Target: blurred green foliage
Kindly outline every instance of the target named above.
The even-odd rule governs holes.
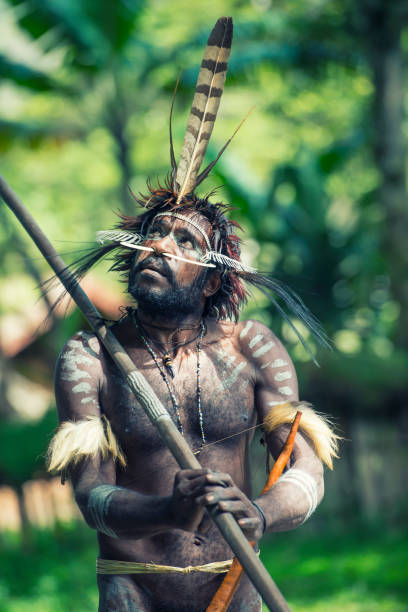
[[[2,480],[12,485],[19,487],[32,476],[43,476],[44,468],[44,454],[50,440],[50,434],[57,425],[56,410],[47,411],[40,420],[32,422],[18,421],[3,422],[0,431],[0,472]]]

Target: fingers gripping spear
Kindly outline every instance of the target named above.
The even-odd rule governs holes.
[[[157,429],[163,440],[182,469],[200,469],[200,465],[190,448],[176,427],[167,411],[143,376],[114,335],[105,324],[101,316],[32,216],[5,180],[0,175],[0,195],[26,230],[55,273],[107,350],[118,367],[152,423]],[[246,573],[272,612],[291,612],[289,607],[279,590],[240,529],[232,514],[223,512],[219,513],[216,507],[208,512],[240,562]]]

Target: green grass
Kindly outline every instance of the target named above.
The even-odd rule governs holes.
[[[20,539],[14,535],[2,536],[0,540],[0,612],[96,612],[98,600],[95,573],[95,560],[97,552],[95,533],[81,524],[59,525],[55,530],[36,530],[32,532],[28,549],[22,550]]]
[[[305,528],[291,533],[278,534],[267,539],[262,545],[262,558],[284,595],[295,612],[408,612],[408,531],[352,527],[347,532],[327,530],[315,535]],[[53,531],[33,531],[29,548],[23,552],[19,537],[14,534],[0,535],[0,612],[95,612],[97,608],[97,591],[95,577],[96,542],[94,532],[80,524],[59,526]]]
[[[345,532],[326,532],[313,534],[300,531],[272,536],[264,544],[261,557],[291,606],[295,612],[408,612],[408,531],[361,527],[356,526]]]

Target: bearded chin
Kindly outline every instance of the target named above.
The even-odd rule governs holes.
[[[205,274],[200,278],[189,287],[170,287],[164,290],[136,285],[129,283],[128,292],[137,302],[139,308],[144,311],[152,315],[168,316],[170,318],[175,318],[184,317],[188,315],[194,314],[200,310],[202,293],[205,282]]]

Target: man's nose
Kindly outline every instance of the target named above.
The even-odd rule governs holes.
[[[171,235],[172,234],[168,234],[162,237],[151,241],[149,245],[154,249],[154,254],[160,256],[166,252],[175,253],[177,249],[177,245],[174,239]]]

